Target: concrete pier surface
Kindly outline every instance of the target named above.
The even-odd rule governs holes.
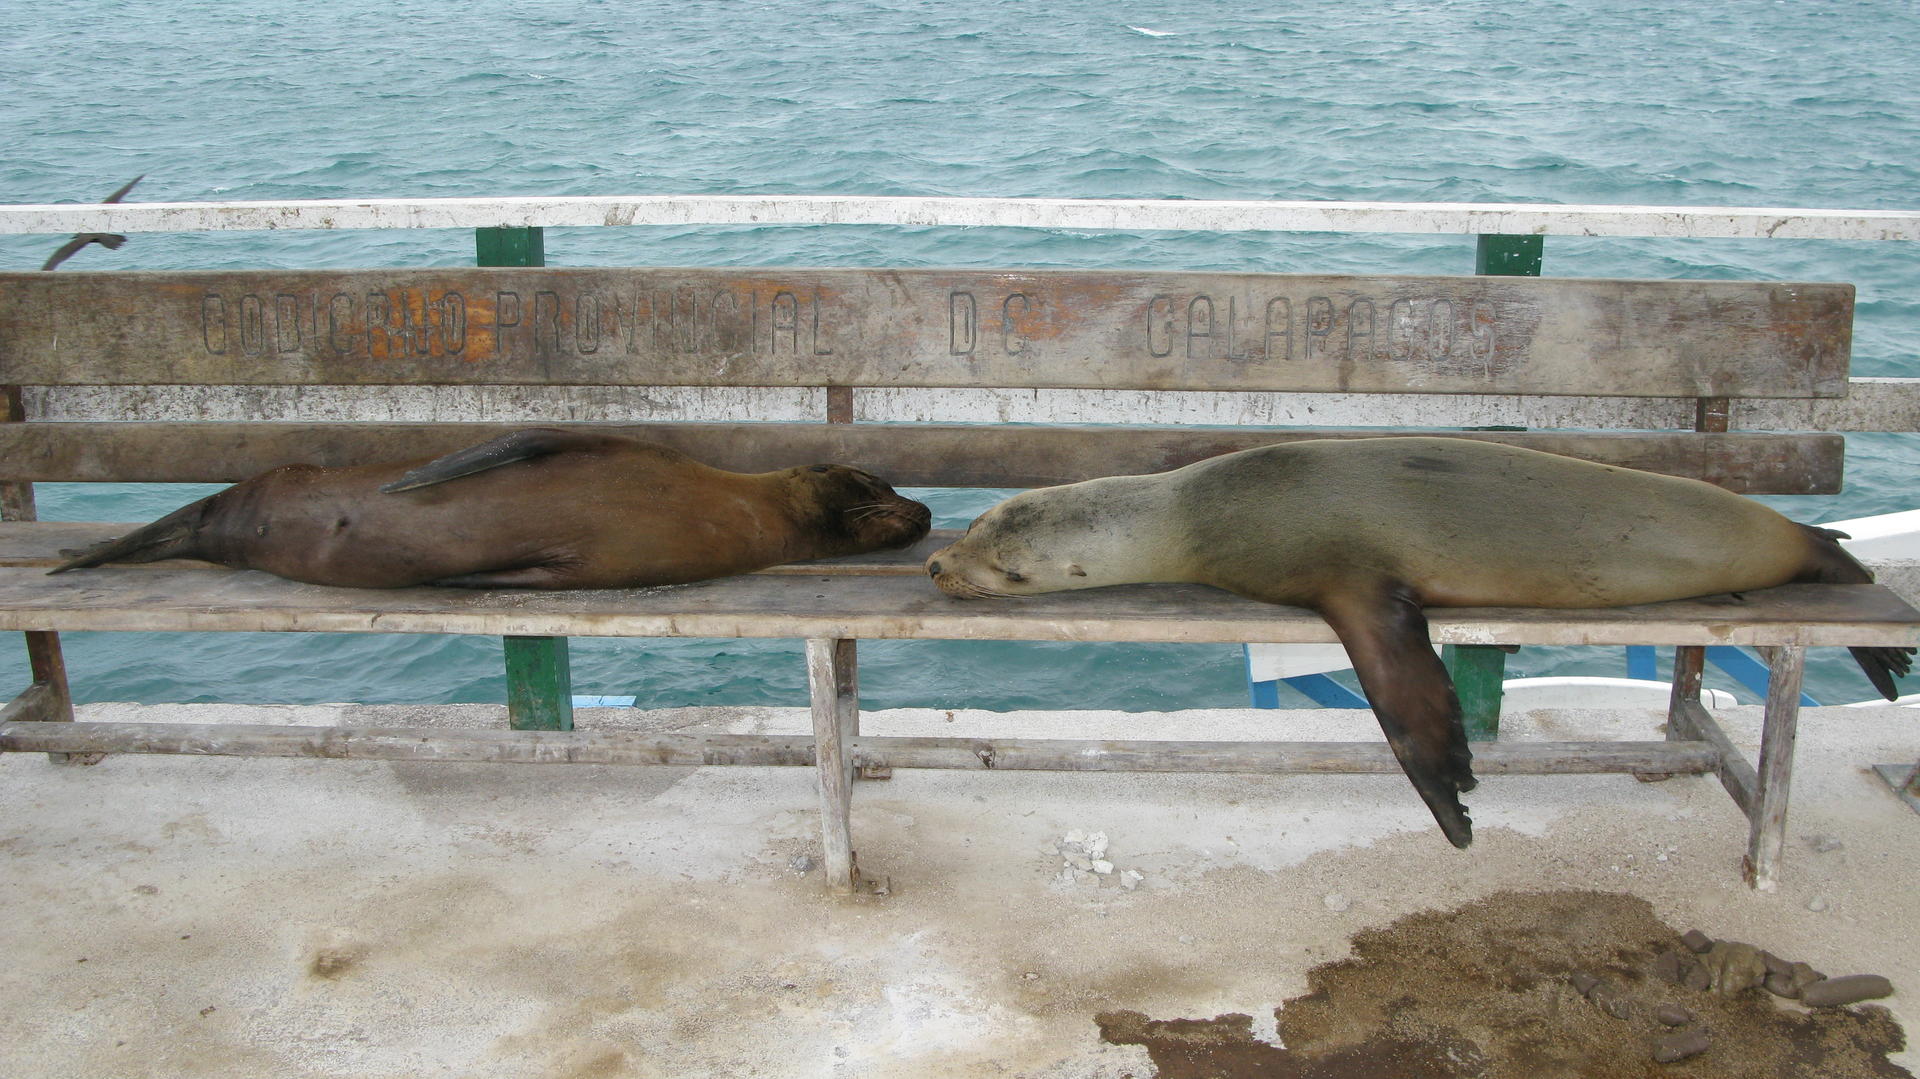
[[[1274,1008],[1306,991],[1308,969],[1346,955],[1355,932],[1506,891],[1587,890],[1639,896],[1670,926],[1753,943],[1832,974],[1882,973],[1897,990],[1884,1004],[1910,1033],[1920,1029],[1920,819],[1870,768],[1920,758],[1920,710],[1872,706],[1802,712],[1785,864],[1777,892],[1752,892],[1739,879],[1747,824],[1711,776],[1643,783],[1626,776],[1487,777],[1467,799],[1477,828],[1470,851],[1449,847],[1403,777],[908,771],[856,785],[853,826],[860,866],[886,893],[834,898],[822,885],[811,769],[502,765],[125,756],[82,768],[20,753],[0,758],[0,1014],[6,1015],[0,1073],[11,1077],[788,1076],[1154,1076],[1145,1048],[1103,1043],[1095,1015],[1125,1009],[1160,1020],[1250,1014],[1255,1038],[1274,1039]],[[1052,737],[1357,739],[1378,737],[1368,712],[997,713],[906,710],[865,714],[866,733]],[[397,726],[421,722],[411,709],[385,706],[90,705],[82,719]],[[811,730],[804,709],[584,710],[580,727],[794,733]],[[1656,712],[1536,712],[1507,717],[1507,738],[1658,738]],[[1737,743],[1757,745],[1758,708],[1720,713]],[[1076,871],[1062,859],[1104,835],[1106,872]],[[504,709],[475,705],[444,721],[502,726]],[[1912,1047],[1890,1059],[1920,1069]]]

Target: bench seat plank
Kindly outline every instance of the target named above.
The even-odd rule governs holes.
[[[1042,487],[1111,475],[1157,473],[1224,453],[1304,439],[1376,437],[1433,434],[1495,441],[1637,469],[1701,479],[1747,495],[1833,493],[1841,489],[1844,437],[1822,433],[1593,432],[1412,430],[1369,428],[1278,429],[1183,426],[753,423],[564,424],[657,441],[717,467],[750,473],[819,462],[838,462],[866,469],[901,487]],[[0,480],[47,482],[232,482],[290,463],[342,466],[441,454],[531,425],[495,423],[35,422],[0,425]]]
[[[0,568],[0,630],[401,632],[504,635],[951,639],[1323,643],[1336,639],[1323,620],[1306,610],[1257,603],[1204,586],[1144,585],[1067,592],[1002,602],[956,600],[911,575],[759,574],[659,589],[560,592],[486,591],[432,588],[369,590],[303,585],[261,573],[211,569],[104,568],[55,578],[36,567]],[[1435,640],[1451,644],[1896,645],[1920,644],[1920,614],[1884,586],[1801,584],[1733,596],[1723,595],[1644,606],[1574,611],[1497,608],[1429,609]]]

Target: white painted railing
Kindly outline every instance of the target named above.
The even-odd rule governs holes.
[[[1502,204],[771,195],[662,195],[318,200],[259,202],[0,205],[0,234],[59,234],[229,230],[831,224],[1053,228],[1060,229],[1578,235],[1582,236],[1864,240],[1920,240],[1920,211]]]

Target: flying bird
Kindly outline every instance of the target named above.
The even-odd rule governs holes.
[[[41,268],[42,271],[50,271],[89,244],[97,243],[109,250],[116,250],[126,242],[126,237],[118,234],[86,233],[76,235],[54,252]],[[118,203],[143,177],[142,173],[121,187],[102,201],[106,203]]]

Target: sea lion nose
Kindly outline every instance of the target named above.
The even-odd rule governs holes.
[[[938,576],[942,571],[942,566],[938,560],[933,560],[928,563],[927,568],[930,576]]]

